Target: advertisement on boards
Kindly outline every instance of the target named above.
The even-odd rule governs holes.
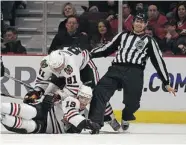
[[[144,75],[144,84],[143,93],[141,101],[141,110],[165,110],[186,111],[186,58],[164,58],[168,70],[171,83],[171,86],[178,90],[176,97],[168,93],[162,84],[160,80],[156,71],[152,65],[150,61],[147,63]],[[39,69],[41,58],[42,60],[43,56],[3,56],[3,61],[6,68],[6,73],[13,77],[26,83],[33,86]],[[24,96],[29,89],[18,83],[8,78],[4,77],[1,80],[1,92],[6,93],[17,96]],[[107,58],[99,58],[94,60],[100,74],[100,77],[104,75],[108,69],[111,64],[113,57],[109,57]],[[111,99],[111,104],[113,104],[114,109],[123,109],[122,99],[123,101],[123,91],[116,91],[114,95]]]

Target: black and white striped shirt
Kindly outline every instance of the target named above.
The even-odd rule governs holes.
[[[105,45],[100,48],[96,48],[92,50],[91,54],[93,58],[102,57],[106,57],[110,55],[116,51],[116,55],[112,63],[114,66],[114,64],[133,65],[139,66],[144,69],[147,61],[149,57],[153,65],[157,71],[160,77],[164,84],[164,85],[168,85],[169,83],[168,73],[166,67],[165,63],[163,59],[158,45],[155,39],[145,34],[139,35],[136,34],[132,32],[122,32],[118,34],[112,39],[112,41]]]

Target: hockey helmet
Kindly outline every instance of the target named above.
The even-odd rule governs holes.
[[[65,65],[65,57],[62,51],[61,50],[57,50],[52,52],[51,52],[49,56],[49,60],[48,64],[51,69],[57,72],[61,71],[63,69]]]
[[[82,85],[79,90],[78,95],[77,93],[78,100],[79,98],[81,108],[85,108],[90,102],[92,98],[92,89],[90,87],[83,85]]]

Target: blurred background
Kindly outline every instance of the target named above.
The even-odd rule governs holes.
[[[23,54],[44,55],[49,53],[54,50],[62,48],[64,46],[76,45],[83,49],[88,49],[89,51],[94,48],[105,44],[112,40],[112,39],[118,32],[125,31],[132,31],[132,27],[133,17],[138,13],[145,13],[147,17],[148,21],[147,27],[145,31],[147,35],[150,35],[158,41],[160,48],[164,55],[173,56],[186,56],[186,2],[182,1],[118,1],[109,0],[105,1],[49,1],[1,1],[1,54]]]

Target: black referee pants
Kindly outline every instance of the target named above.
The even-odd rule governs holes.
[[[93,97],[91,103],[89,117],[92,121],[99,123],[101,125],[103,125],[104,116],[104,112],[106,107],[106,104],[110,99],[118,88],[118,86],[122,86],[122,87],[124,91],[123,102],[125,104],[125,108],[122,111],[122,119],[126,121],[131,120],[135,120],[135,118],[134,113],[139,109],[140,105],[140,99],[142,94],[143,84],[143,69],[138,66],[132,65],[125,66],[117,65],[112,65],[114,66],[110,66],[107,72],[98,83],[93,92]]]

